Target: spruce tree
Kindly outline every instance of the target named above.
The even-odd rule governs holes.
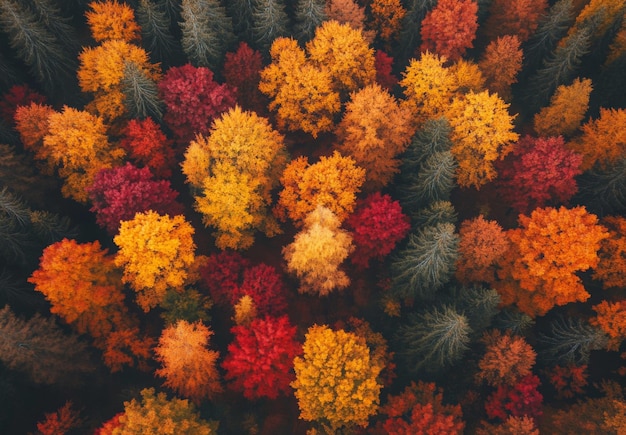
[[[524,335],[528,330],[534,326],[535,322],[529,315],[520,311],[516,308],[511,306],[503,309],[497,314],[493,320],[493,325],[497,328],[504,331],[510,330],[513,334],[520,335]]]
[[[316,28],[326,19],[325,8],[325,0],[298,0],[295,11],[295,18],[294,35],[302,44],[313,38]]]
[[[43,24],[57,39],[66,52],[71,53],[72,57],[76,57],[80,49],[79,39],[74,28],[70,22],[71,20],[64,16],[56,4],[51,0],[25,0],[31,11],[33,11],[38,21]]]
[[[591,351],[604,349],[608,342],[608,336],[600,329],[592,326],[588,323],[578,318],[566,317],[560,317],[551,323],[549,333],[541,333],[538,338],[538,356],[548,362],[555,363],[562,366],[571,364],[578,365],[588,364]]]
[[[143,119],[150,117],[159,121],[162,119],[163,111],[163,104],[158,95],[158,89],[156,83],[149,77],[133,62],[125,62],[124,75],[122,81],[122,89],[125,96],[125,107],[130,117],[134,119]]]
[[[256,0],[227,0],[227,9],[233,21],[233,25],[235,34],[238,35],[239,39],[247,42],[251,45],[253,45],[254,36],[253,31],[254,24],[253,21],[253,16]]]
[[[409,146],[402,157],[401,175],[402,183],[406,185],[413,184],[417,178],[422,164],[431,156],[436,153],[448,151],[452,148],[452,142],[450,139],[451,127],[446,118],[442,117],[435,119],[431,119],[425,122],[421,129],[415,133]]]
[[[468,318],[449,306],[444,306],[440,308],[432,308],[428,311],[413,316],[407,325],[401,326],[397,335],[398,349],[397,353],[405,362],[409,371],[414,373],[423,369],[429,372],[438,372],[460,361],[468,347],[472,333]]]
[[[401,189],[403,208],[409,212],[416,210],[429,204],[436,201],[445,201],[449,200],[451,192],[455,185],[455,172],[458,165],[450,151],[445,151],[432,154],[421,164],[413,183]]]
[[[0,185],[9,190],[13,195],[17,195],[23,198],[29,203],[39,207],[44,205],[46,197],[52,190],[55,186],[55,180],[51,177],[47,177],[40,174],[35,171],[35,163],[25,155],[17,153],[14,147],[0,143]]]
[[[142,45],[149,54],[152,61],[168,65],[173,57],[180,50],[178,41],[175,39],[170,30],[171,23],[165,12],[156,4],[149,0],[140,0],[136,12],[137,21],[141,28],[142,40]]]
[[[421,22],[429,11],[436,6],[438,0],[411,0],[406,7],[407,11],[402,21],[400,37],[400,49],[399,58],[405,61],[413,57],[416,49],[420,43],[420,38]]]
[[[435,225],[439,223],[447,223],[454,224],[457,222],[458,216],[455,209],[450,201],[435,201],[427,206],[419,209],[412,213],[411,214],[412,223],[415,228],[418,228]]]
[[[427,226],[410,235],[407,246],[398,254],[391,265],[392,291],[399,298],[419,298],[428,299],[434,297],[435,292],[443,287],[452,277],[456,260],[458,256],[458,248],[459,238],[455,231],[454,225],[449,223],[439,223],[433,226]]]
[[[590,212],[600,216],[614,214],[618,214],[626,211],[626,159],[623,159],[614,165],[604,168],[595,167],[585,172],[577,178],[578,192],[573,198],[573,202],[585,205]]]
[[[470,326],[475,334],[480,334],[484,330],[491,325],[492,320],[499,311],[498,306],[502,300],[497,291],[491,288],[475,285],[471,287],[458,287],[452,288],[447,298],[449,301],[448,305],[454,308],[458,312],[466,316]]]
[[[289,35],[290,31],[289,19],[285,11],[285,6],[282,0],[256,0],[253,12],[253,31],[254,41],[258,47],[267,53],[272,43],[276,38]]]

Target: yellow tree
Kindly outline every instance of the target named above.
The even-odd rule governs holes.
[[[378,412],[380,390],[382,386],[377,377],[383,368],[382,361],[372,357],[364,338],[342,330],[334,331],[326,326],[313,325],[307,332],[303,346],[304,356],[294,358],[294,367],[297,379],[290,385],[295,389],[295,396],[298,401],[301,419],[318,422],[333,432],[342,427],[355,425],[367,427],[368,418]]]
[[[86,112],[65,106],[61,112],[51,113],[48,117],[48,130],[43,139],[43,144],[40,156],[46,156],[50,165],[58,168],[58,173],[64,180],[62,191],[63,195],[83,203],[88,202],[88,194],[86,189],[92,185],[95,175],[102,169],[120,165],[122,158],[125,154],[124,150],[110,143],[106,134],[106,127],[101,118]]]
[[[185,154],[182,170],[196,195],[196,209],[202,214],[205,225],[215,227],[216,245],[221,248],[244,249],[250,247],[254,240],[253,234],[255,230],[260,230],[270,237],[279,232],[278,224],[268,210],[272,201],[271,192],[279,183],[279,178],[286,165],[287,155],[282,136],[272,128],[267,120],[250,111],[243,111],[237,106],[214,121],[208,138],[199,135],[192,141]]]
[[[324,297],[333,290],[346,288],[350,283],[350,278],[339,267],[354,249],[352,238],[348,232],[340,228],[341,224],[335,215],[329,209],[319,206],[306,217],[303,230],[296,235],[293,242],[283,248],[283,254],[287,264],[287,270],[297,275],[300,280],[299,292],[317,294]]]
[[[513,117],[508,112],[508,105],[496,94],[491,94],[487,91],[476,93],[470,91],[462,98],[455,98],[447,111],[446,115],[452,128],[451,139],[454,143],[450,151],[458,162],[457,175],[457,183],[462,187],[468,187],[473,186],[477,188],[494,179],[497,175],[493,165],[494,160],[503,158],[510,150],[510,144],[518,139],[518,134],[513,132]]]
[[[129,42],[140,40],[140,28],[135,19],[134,11],[129,5],[117,3],[117,0],[106,0],[101,2],[97,1],[93,1],[89,3],[89,9],[85,14],[93,38],[98,42],[117,39],[123,40]]]
[[[184,320],[180,320],[175,324],[169,326],[163,330],[157,346],[154,350],[157,360],[163,367],[154,371],[157,376],[165,378],[164,385],[171,388],[183,397],[188,398],[198,405],[205,399],[211,399],[218,393],[222,391],[218,372],[216,368],[216,362],[219,356],[219,352],[208,349],[209,340],[213,332],[200,321],[190,323]]]
[[[592,89],[592,83],[590,79],[582,79],[578,78],[570,85],[562,85],[557,88],[554,94],[551,98],[550,105],[541,109],[534,117],[534,130],[541,136],[571,136],[577,131],[581,124],[588,109],[590,96]]]
[[[278,128],[294,131],[299,130],[309,133],[315,137],[321,132],[332,130],[334,123],[334,115],[340,111],[340,103],[339,94],[333,90],[331,77],[329,72],[308,63],[303,49],[299,47],[295,38],[276,38],[272,44],[270,51],[272,62],[260,72],[259,90],[270,98],[269,109],[276,112]]]
[[[159,215],[151,210],[144,213],[137,213],[132,220],[121,222],[118,235],[114,237],[114,242],[119,248],[115,258],[115,264],[123,268],[122,282],[128,283],[137,293],[137,302],[145,313],[162,302],[168,289],[180,290],[185,283],[188,273],[188,269],[194,262],[195,245],[192,238],[194,230],[181,214],[173,217]]]
[[[370,190],[377,190],[389,183],[398,169],[400,161],[395,157],[406,150],[414,132],[411,111],[405,106],[400,106],[396,99],[379,85],[375,84],[363,88],[351,94],[351,99],[346,105],[343,119],[335,131],[339,143],[337,147],[342,154],[352,157],[358,165],[366,170],[366,181],[363,187]]]
[[[365,170],[357,166],[352,158],[343,156],[336,150],[331,157],[322,156],[318,162],[310,165],[306,157],[300,157],[292,161],[285,169],[281,177],[282,188],[275,210],[277,217],[283,221],[292,220],[296,226],[301,227],[306,216],[320,205],[326,207],[336,215],[341,223],[353,212],[356,205],[356,196],[365,179]]]
[[[372,0],[370,3],[370,8],[373,20],[373,26],[379,38],[386,43],[386,47],[391,47],[391,43],[397,38],[401,29],[401,24],[406,12],[400,0]]]

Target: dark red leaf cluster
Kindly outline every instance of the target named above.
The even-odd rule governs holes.
[[[13,125],[15,112],[19,106],[26,106],[33,102],[39,104],[44,104],[46,101],[46,97],[35,91],[26,84],[15,85],[10,88],[7,93],[3,94],[0,98],[0,117],[6,121],[8,125]]]
[[[268,99],[258,90],[260,78],[260,72],[263,67],[263,61],[260,52],[252,49],[244,42],[240,42],[236,52],[226,53],[223,72],[226,84],[235,90],[237,102],[244,109],[254,111],[260,115],[266,114],[267,110]]]
[[[398,81],[398,79],[392,72],[392,67],[394,59],[383,51],[378,49],[375,54],[376,82],[384,88],[391,91]]]
[[[490,396],[485,404],[485,408],[488,418],[493,419],[500,419],[504,421],[510,416],[519,417],[527,416],[535,419],[542,414],[542,406],[543,396],[538,390],[540,383],[539,378],[535,375],[530,374],[523,377],[514,385],[501,384]]]

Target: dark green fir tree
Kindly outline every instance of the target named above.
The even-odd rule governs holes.
[[[514,307],[506,307],[497,314],[493,320],[493,326],[503,331],[510,330],[513,334],[520,335],[524,335],[534,326],[535,322],[529,315],[520,311]]]
[[[38,21],[42,23],[57,39],[61,45],[67,52],[71,53],[73,57],[77,56],[80,49],[80,45],[77,33],[71,23],[71,20],[65,16],[58,6],[56,2],[52,0],[26,0],[26,3],[32,12],[33,11]]]
[[[163,103],[159,98],[157,84],[148,76],[133,62],[125,62],[124,75],[122,81],[122,88],[125,98],[125,107],[131,119],[143,119],[150,117],[158,121],[162,120],[163,110]]]
[[[181,49],[179,44],[172,34],[170,29],[171,25],[170,19],[159,5],[150,0],[139,0],[138,6],[136,12],[137,22],[141,28],[142,44],[148,53],[152,61],[161,63],[163,65],[171,65],[173,58]]]
[[[294,35],[302,44],[313,38],[316,29],[322,22],[326,20],[325,7],[325,0],[298,0],[295,11],[295,16]]]
[[[256,0],[253,12],[253,36],[255,44],[263,51],[268,52],[271,45],[274,40],[279,37],[290,35],[290,25],[289,18],[285,11],[285,6],[282,0]]]
[[[419,46],[421,38],[420,33],[421,27],[421,23],[427,13],[437,5],[437,0],[410,0],[406,7],[407,11],[402,21],[400,40],[400,52],[397,57],[405,62],[415,56],[415,51]]]
[[[418,209],[436,201],[448,201],[452,190],[455,186],[455,172],[458,165],[450,151],[445,151],[432,154],[421,164],[416,176],[409,185],[401,186],[401,201],[404,209],[410,212]]]
[[[604,349],[608,342],[608,336],[601,330],[578,318],[566,317],[559,317],[550,324],[550,331],[547,333],[540,333],[538,339],[538,356],[545,361],[562,365],[583,365],[588,363],[591,351]]]
[[[414,228],[421,228],[427,226],[432,226],[441,223],[457,224],[458,216],[455,209],[450,201],[436,201],[423,208],[421,208],[410,214],[412,222]]]
[[[622,159],[613,165],[603,168],[595,167],[585,172],[577,177],[578,191],[572,202],[584,205],[590,212],[600,216],[623,213],[626,209],[626,159]]]
[[[239,38],[241,40],[253,45],[254,38],[253,29],[254,25],[253,16],[256,0],[226,0],[226,7],[233,21],[234,32]]]

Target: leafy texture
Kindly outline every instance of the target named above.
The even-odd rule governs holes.
[[[620,216],[607,216],[601,222],[609,229],[609,237],[603,240],[599,255],[599,261],[597,266],[594,271],[594,278],[603,281],[603,288],[618,287],[624,287],[626,284],[626,219]]]
[[[597,305],[593,306],[593,310],[596,312],[596,316],[590,319],[590,324],[599,328],[608,335],[609,339],[607,346],[608,349],[617,351],[625,338],[626,340],[626,301],[610,302],[606,300]]]
[[[38,434],[45,435],[56,435],[68,433],[71,430],[79,428],[81,426],[82,422],[79,416],[79,411],[73,409],[73,403],[69,401],[55,412],[45,414],[45,419],[37,423]]]
[[[128,156],[136,166],[144,167],[148,167],[153,174],[159,178],[169,178],[172,174],[172,169],[174,157],[174,149],[172,145],[172,141],[168,139],[158,124],[151,118],[147,118],[142,120],[135,119],[130,120],[123,132],[123,136],[120,141],[120,146],[126,151]]]
[[[235,93],[237,104],[244,109],[254,111],[260,115],[266,114],[268,101],[261,93],[258,88],[261,77],[260,72],[263,67],[263,60],[260,52],[252,49],[245,42],[241,42],[235,52],[226,53],[224,62],[223,75],[225,79],[225,83],[233,89],[236,89]]]
[[[450,61],[455,61],[461,57],[467,49],[472,48],[478,25],[477,18],[478,6],[475,0],[439,0],[434,8],[428,12],[422,21],[420,30],[422,41],[420,51],[430,51],[446,57]]]
[[[289,35],[289,18],[285,10],[285,5],[283,0],[259,0],[252,2],[252,21],[253,23],[252,32],[254,40],[262,49],[267,50],[277,38]]]
[[[535,419],[541,415],[542,411],[541,407],[543,399],[542,395],[538,390],[540,383],[539,377],[530,374],[523,377],[513,385],[502,384],[489,396],[485,405],[485,409],[489,418],[494,419],[507,420],[510,416],[517,417],[522,417],[527,416]]]
[[[375,30],[378,38],[384,42],[387,48],[391,47],[392,42],[398,38],[401,28],[401,24],[406,12],[400,0],[373,0],[370,4],[372,19],[372,26]]]
[[[123,40],[127,42],[131,42],[139,40],[140,36],[140,29],[135,19],[135,15],[133,10],[128,4],[120,3],[116,0],[105,0],[103,1],[93,1],[89,3],[90,9],[85,14],[92,36],[97,42],[102,42],[108,40]]]
[[[577,131],[581,124],[588,109],[590,94],[592,90],[592,84],[590,79],[582,79],[578,78],[570,85],[562,85],[557,88],[550,101],[550,105],[541,109],[534,117],[534,129],[541,136],[554,136],[563,135],[568,137],[573,135]]]
[[[517,35],[521,42],[526,41],[533,33],[538,25],[538,21],[542,16],[548,5],[547,0],[522,0],[514,2],[510,2],[506,0],[493,0],[489,8],[489,15],[484,25],[487,34],[492,40],[499,36],[510,35]]]
[[[486,81],[487,87],[491,92],[496,93],[502,98],[508,102],[511,98],[511,85],[517,82],[517,76],[522,66],[523,53],[521,48],[519,39],[517,35],[504,35],[490,42],[487,46],[478,64],[481,71]]]
[[[476,377],[478,381],[483,381],[493,386],[503,385],[501,384],[513,385],[521,378],[530,374],[535,363],[536,353],[523,337],[511,335],[509,331],[504,334],[497,330],[492,331],[485,333],[482,340],[486,347],[485,353],[478,363],[480,371],[478,372]]]

